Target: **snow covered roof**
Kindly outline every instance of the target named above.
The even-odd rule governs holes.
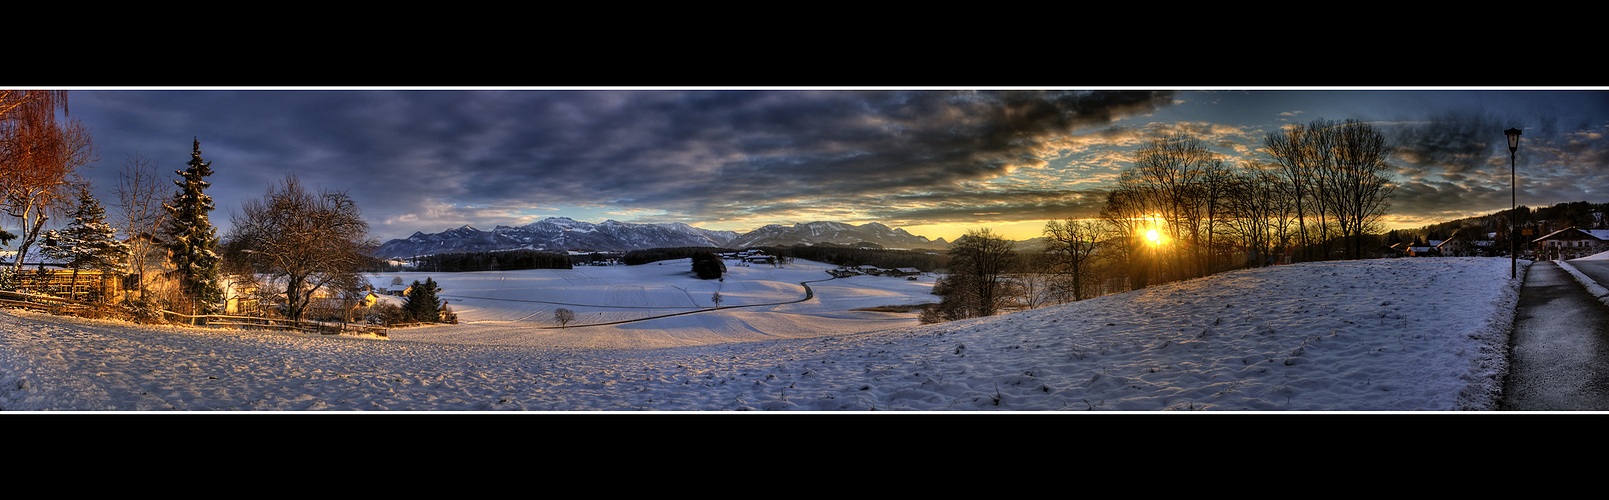
[[[1536,239],[1532,242],[1540,242],[1545,240],[1554,239],[1564,233],[1574,232],[1581,233],[1592,238],[1602,241],[1609,241],[1609,229],[1581,229],[1573,227],[1559,230],[1558,230]]]

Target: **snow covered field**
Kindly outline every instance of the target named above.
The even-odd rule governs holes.
[[[778,410],[801,411],[1110,411],[1114,410],[1317,411],[1431,411],[1492,409],[1498,397],[1519,282],[1508,279],[1508,259],[1427,258],[1315,263],[1240,271],[1048,308],[935,325],[918,325],[913,313],[852,312],[852,308],[933,301],[930,276],[913,283],[897,278],[861,277],[810,284],[818,296],[807,302],[727,309],[602,327],[546,329],[554,307],[571,307],[585,321],[698,309],[719,286],[726,306],[786,302],[803,297],[797,282],[825,278],[820,264],[798,263],[792,269],[736,268],[724,283],[694,280],[682,262],[630,267],[499,273],[434,274],[463,324],[397,330],[387,339],[148,327],[0,309],[0,411],[286,410],[397,411],[635,411]],[[565,283],[562,289],[520,281]]]
[[[383,290],[397,276],[407,283],[433,278],[443,290],[440,295],[459,317],[460,324],[393,330],[392,339],[466,344],[596,348],[639,348],[672,347],[756,340],[817,337],[918,325],[917,314],[863,311],[853,309],[938,302],[931,293],[934,277],[922,276],[915,281],[891,277],[861,276],[827,281],[834,266],[804,260],[778,267],[767,265],[743,266],[728,260],[728,273],[721,281],[695,279],[689,258],[637,266],[584,266],[569,270],[537,270],[494,272],[381,274],[370,281]],[[576,313],[575,325],[606,323],[602,325],[558,329],[553,310],[566,307]],[[722,296],[721,311],[681,314],[711,309],[716,291]],[[806,296],[805,281],[817,295],[812,301],[798,302]],[[620,322],[680,314],[648,321]]]

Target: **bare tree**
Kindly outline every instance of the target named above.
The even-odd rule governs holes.
[[[1055,303],[1064,303],[1074,300],[1071,287],[1063,285],[1066,277],[1052,271],[1055,266],[1049,262],[1054,258],[1050,253],[1042,253],[1020,255],[1008,278],[1011,285],[1007,289],[1017,297],[1018,303],[1029,309],[1034,309]]]
[[[271,290],[275,299],[284,299],[288,318],[299,322],[317,293],[352,295],[363,285],[362,271],[376,243],[367,236],[368,226],[355,202],[344,191],[322,191],[316,194],[306,191],[295,176],[291,174],[277,187],[271,186],[263,199],[246,201],[238,213],[231,213],[232,227],[223,246],[227,271],[238,280],[258,284],[260,290]]]
[[[1370,125],[1350,118],[1342,123],[1320,119],[1305,125],[1293,125],[1278,133],[1269,134],[1265,139],[1266,153],[1281,166],[1294,196],[1298,237],[1305,250],[1315,247],[1323,253],[1315,256],[1308,252],[1307,258],[1328,258],[1330,241],[1338,239],[1350,239],[1353,258],[1360,258],[1362,238],[1386,212],[1392,191],[1386,158],[1390,152],[1383,135]]]
[[[161,181],[158,175],[156,162],[135,152],[127,158],[119,174],[117,216],[118,229],[124,234],[129,250],[128,271],[138,279],[136,286],[143,300],[146,295],[147,267],[156,265],[152,257],[153,250],[157,249],[158,234],[168,215],[168,211],[163,206],[163,194],[160,190]]]
[[[1092,264],[1101,241],[1110,237],[1111,233],[1106,227],[1096,221],[1067,219],[1048,221],[1043,230],[1045,245],[1044,253],[1047,258],[1048,271],[1062,278],[1070,290],[1062,295],[1074,300],[1081,300],[1093,296],[1090,285],[1092,272]]]
[[[1235,171],[1230,186],[1231,193],[1225,200],[1229,233],[1242,245],[1254,251],[1255,266],[1273,262],[1273,257],[1288,244],[1291,236],[1289,231],[1294,219],[1294,201],[1289,184],[1285,178],[1269,168],[1257,163],[1246,163]]]
[[[30,105],[53,109],[60,108],[63,112],[67,111],[67,91],[61,90],[18,90],[0,89],[0,119],[8,118],[12,112],[24,106]]]
[[[980,230],[969,230],[952,244],[949,252],[951,256],[951,274],[963,277],[961,281],[975,299],[976,316],[991,316],[1002,306],[1004,278],[1016,256],[1010,241],[985,228]]]
[[[559,308],[554,311],[555,322],[558,322],[561,327],[567,327],[567,325],[575,320],[576,316],[572,310],[565,308]]]
[[[1128,278],[1128,286],[1132,289],[1144,288],[1149,282],[1151,256],[1144,242],[1144,232],[1153,224],[1155,213],[1143,203],[1143,199],[1130,187],[1120,186],[1108,193],[1107,199],[1101,210],[1101,218],[1112,231],[1111,245],[1112,257],[1127,264],[1121,273]]]
[[[13,269],[20,270],[29,248],[37,242],[45,223],[54,211],[69,209],[73,195],[83,182],[77,171],[98,159],[87,127],[75,118],[64,123],[57,119],[56,110],[66,111],[66,93],[46,91],[0,91],[0,158],[0,203],[7,214],[16,220],[19,234],[2,233],[0,240],[20,239]]]
[[[1330,204],[1334,209],[1341,236],[1351,241],[1351,258],[1362,259],[1364,234],[1379,230],[1378,221],[1388,212],[1394,189],[1386,160],[1391,151],[1382,133],[1370,125],[1353,119],[1349,119],[1335,128],[1335,161]]]
[[[1164,224],[1158,230],[1165,232],[1170,245],[1155,248],[1171,258],[1158,259],[1156,263],[1167,267],[1175,277],[1196,277],[1210,272],[1207,266],[1215,200],[1221,193],[1221,188],[1207,181],[1220,178],[1224,167],[1218,156],[1197,139],[1184,135],[1154,141],[1137,151],[1132,168],[1120,174],[1119,185],[1129,191],[1144,209],[1160,218]]]

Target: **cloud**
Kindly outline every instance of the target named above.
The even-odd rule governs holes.
[[[514,221],[520,211],[557,206],[597,206],[688,221],[765,218],[768,210],[799,213],[807,205],[823,213],[857,212],[896,215],[893,210],[860,208],[866,201],[924,192],[957,193],[957,186],[1047,166],[1040,154],[1066,147],[1075,132],[1104,127],[1121,118],[1146,114],[1173,103],[1172,92],[1122,91],[574,90],[528,91],[368,91],[249,90],[245,91],[87,91],[74,93],[74,108],[114,135],[96,137],[104,153],[139,151],[158,160],[164,169],[183,169],[192,137],[200,139],[204,157],[215,163],[214,194],[222,211],[264,191],[292,171],[306,183],[352,193],[380,232],[408,234],[423,224],[452,225],[483,218]],[[116,166],[99,171],[103,184],[115,184]],[[1010,204],[1017,193],[1002,193],[999,203]]]

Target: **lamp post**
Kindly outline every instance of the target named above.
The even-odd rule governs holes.
[[[1517,275],[1517,240],[1519,233],[1517,226],[1517,199],[1515,183],[1515,157],[1521,130],[1516,128],[1511,128],[1504,131],[1507,137],[1508,147],[1511,153],[1511,242],[1511,279],[1515,279]]]

